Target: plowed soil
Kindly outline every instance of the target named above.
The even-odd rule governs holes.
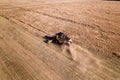
[[[0,80],[120,80],[120,1],[113,1],[87,0],[9,0],[0,0]],[[51,36],[60,31],[63,32],[72,38],[73,42],[72,46],[66,47],[62,47],[51,43],[49,44],[45,44],[43,36],[47,35]]]

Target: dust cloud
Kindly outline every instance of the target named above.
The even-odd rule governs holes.
[[[93,54],[81,47],[75,44],[70,45],[72,46],[66,47],[65,47],[67,51],[71,56],[72,60],[76,62],[77,63],[77,67],[81,70],[85,71],[89,69],[95,69],[100,68],[101,64],[100,61],[101,63],[101,61],[97,59],[97,58],[93,56]]]

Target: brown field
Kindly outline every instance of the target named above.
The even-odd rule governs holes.
[[[120,80],[120,1],[115,1],[87,0],[0,0],[0,80]],[[59,46],[52,44],[46,44],[44,41],[43,36],[48,35],[52,35],[60,31],[63,32],[69,36],[73,39],[73,43],[68,49],[66,48],[63,49]]]

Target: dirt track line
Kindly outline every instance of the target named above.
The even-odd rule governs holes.
[[[35,27],[30,24],[28,24],[22,21],[23,20],[13,19],[19,21],[20,23],[25,24],[32,28],[42,32],[46,34],[51,35],[49,34],[45,31]],[[2,17],[3,17],[8,20],[10,21],[14,21],[12,20],[11,19],[7,17],[2,15]],[[1,15],[0,14],[0,16],[1,16]]]
[[[35,27],[30,24],[26,23],[21,20],[15,19],[16,20],[22,23],[27,25],[32,28],[42,32],[46,34],[51,35],[49,34],[45,31]]]
[[[89,24],[78,22],[74,20],[69,19],[57,16],[49,14],[43,12],[37,11],[32,10],[23,8],[24,7],[18,7],[21,9],[25,11],[29,11],[33,12],[46,16],[56,19],[61,20],[67,22],[74,23],[75,24],[82,25],[82,26],[90,28],[95,29],[108,34],[109,33],[113,35],[115,35],[120,36],[120,34],[119,33],[115,33],[111,31],[106,31],[100,28],[100,26],[96,24],[91,25]],[[47,34],[46,32],[31,25],[32,24],[26,24],[28,25],[33,28],[39,30],[37,31],[41,31]],[[17,21],[19,21],[25,24],[27,23],[24,22],[20,20]],[[4,17],[7,19],[10,19],[5,16]],[[93,27],[93,25],[94,25],[94,26]]]
[[[2,17],[8,20],[9,20],[11,19],[3,15],[0,15]]]
[[[46,16],[56,19],[68,22],[80,25],[82,25],[82,26],[90,28],[95,29],[108,34],[109,33],[113,35],[117,35],[120,36],[120,34],[119,33],[115,33],[111,31],[106,31],[100,28],[100,26],[96,24],[91,25],[89,24],[78,22],[74,20],[69,19],[57,16],[49,14],[43,12],[37,11],[32,10],[23,8],[24,7],[19,7],[19,9],[21,9],[25,11],[29,11],[33,12]],[[32,24],[26,24],[33,28],[39,31],[41,31],[47,34],[46,32],[31,25]],[[10,20],[8,17],[4,16],[2,17],[4,17],[9,20]],[[25,24],[27,23],[22,22],[24,21],[18,20],[19,21]]]
[[[4,63],[2,59],[0,61],[1,64],[2,62],[1,66],[3,67],[4,71],[9,77],[11,80],[15,80],[14,79],[9,72],[9,70],[8,70],[6,65]]]
[[[32,11],[32,12],[38,13],[45,16],[47,16],[52,18],[59,19],[59,20],[66,21],[66,22],[70,22],[70,23],[78,24],[84,26],[84,27],[88,27],[88,28],[96,29],[102,32],[107,33],[107,34],[109,33],[114,35],[117,35],[120,36],[120,34],[119,33],[115,33],[111,31],[106,31],[100,28],[99,25],[95,26],[95,23],[94,26],[93,25],[87,24],[86,23],[81,23],[74,20],[68,19],[67,18],[59,17],[59,16],[54,16],[54,15],[51,15],[46,13],[40,12],[39,11],[29,10],[28,11]],[[95,26],[95,27],[94,26]]]

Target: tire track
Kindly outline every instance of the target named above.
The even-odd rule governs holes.
[[[13,18],[15,19],[13,20],[3,15],[0,15],[1,16],[9,21],[15,22],[16,21],[17,21],[30,27],[34,29],[44,33],[50,35],[49,33],[41,29],[35,27],[28,23],[25,23],[24,21],[17,19]]]
[[[53,15],[42,12],[28,9],[26,9],[22,7],[16,7],[21,10],[26,11],[32,12],[40,14],[44,16],[46,16],[56,19],[61,20],[67,22],[69,22],[75,24],[81,25],[85,27],[95,29],[105,33],[115,35],[120,36],[120,34],[118,33],[113,32],[111,31],[107,31],[100,28],[100,25],[93,23],[93,25],[88,24],[86,23],[78,22],[74,20],[66,18],[65,18],[58,16]],[[27,24],[28,25],[33,28],[39,31],[41,31],[45,33],[46,33],[46,32],[31,25],[32,24]],[[20,21],[22,23],[26,24],[25,22],[21,21],[23,20],[17,20]],[[8,17],[4,16],[5,18],[10,20]]]
[[[61,17],[49,14],[42,12],[32,10],[26,9],[23,10],[34,12],[45,16],[46,16],[56,19],[61,20],[67,22],[69,22],[75,24],[81,25],[85,27],[95,29],[105,33],[115,35],[120,36],[120,34],[119,33],[115,33],[111,31],[106,31],[100,28],[100,26],[96,24],[90,25],[90,24],[78,22],[74,20]],[[94,25],[94,26],[93,27],[93,25]]]
[[[49,34],[47,32],[41,29],[35,27],[28,23],[25,23],[24,21],[16,19],[18,21],[29,26],[30,27],[34,29],[44,33],[47,34]]]

